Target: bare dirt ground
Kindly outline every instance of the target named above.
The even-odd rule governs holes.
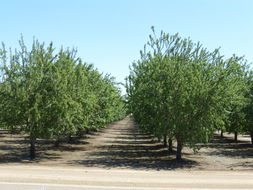
[[[131,119],[128,117],[123,120],[114,123],[99,132],[88,135],[84,138],[75,140],[72,144],[64,143],[57,149],[54,145],[42,142],[38,144],[38,155],[36,161],[30,161],[28,155],[28,143],[23,136],[6,134],[0,134],[0,165],[24,165],[67,166],[105,168],[126,168],[133,169],[156,170],[184,169],[191,170],[253,170],[253,146],[249,143],[250,138],[239,136],[239,140],[236,144],[233,140],[233,137],[228,135],[223,138],[216,136],[213,141],[206,146],[203,145],[199,152],[195,154],[188,148],[184,148],[183,153],[184,160],[180,162],[176,161],[174,154],[169,154],[166,148],[162,147],[162,143],[154,142],[150,136],[142,134],[134,125]]]
[[[34,161],[30,161],[28,155],[28,143],[24,136],[7,134],[2,130],[0,136],[0,190],[1,188],[1,182],[8,182],[59,184],[88,185],[92,185],[120,187],[132,187],[133,190],[139,187],[153,188],[157,187],[166,188],[210,188],[249,189],[253,189],[253,146],[251,145],[247,136],[239,136],[239,142],[235,143],[232,136],[226,134],[225,138],[215,137],[213,141],[209,143],[207,147],[203,146],[198,153],[194,154],[189,148],[184,148],[182,161],[175,160],[175,154],[169,155],[166,147],[165,149],[161,143],[154,142],[150,136],[143,134],[135,127],[131,118],[128,117],[120,121],[113,123],[106,128],[93,134],[86,135],[86,137],[81,139],[75,139],[74,144],[63,143],[57,148],[53,145],[42,141],[38,143],[38,158]]]

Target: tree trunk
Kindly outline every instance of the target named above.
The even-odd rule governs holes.
[[[237,142],[238,138],[238,132],[236,132],[238,131],[234,132],[234,141]]]
[[[253,132],[252,130],[250,134],[251,138],[251,142],[253,146]]]
[[[60,143],[60,138],[58,137],[55,141],[54,145],[56,146],[54,147],[59,147]]]
[[[173,143],[171,138],[169,138],[169,148],[168,149],[170,153],[173,152]]]
[[[223,132],[223,130],[221,130],[221,135],[219,135],[223,138],[224,137]]]
[[[84,131],[82,130],[78,130],[77,134],[79,138],[82,138],[84,135]]]
[[[73,141],[72,135],[70,133],[67,138],[68,138],[67,142],[70,143],[74,142]]]
[[[31,160],[35,159],[36,155],[36,150],[35,146],[36,138],[32,137],[30,137],[30,158]]]
[[[13,126],[12,125],[10,131],[12,136],[12,134],[15,134],[15,130]]]
[[[166,148],[168,144],[167,143],[167,135],[164,135],[163,142],[163,143]]]
[[[182,151],[182,146],[183,148],[182,142],[180,138],[177,138],[177,149],[176,158],[177,160],[181,160],[182,158],[182,153],[181,155]]]

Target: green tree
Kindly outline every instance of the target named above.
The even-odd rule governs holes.
[[[244,125],[243,132],[250,134],[251,140],[252,145],[253,143],[253,77],[252,72],[250,72],[247,78],[247,82],[246,82],[248,90],[245,97],[247,98],[247,102],[244,108],[243,107],[243,112],[245,115],[245,121]]]
[[[238,68],[242,66],[236,61],[234,57],[225,62],[217,49],[212,52],[207,51],[200,43],[194,43],[189,39],[183,39],[177,34],[171,36],[162,32],[160,37],[157,38],[153,28],[153,35],[150,35],[149,42],[145,45],[144,49],[141,53],[141,59],[132,65],[131,73],[128,79],[127,89],[130,106],[132,112],[135,120],[139,127],[145,131],[159,137],[168,136],[177,140],[177,159],[181,159],[181,152],[184,145],[188,145],[194,149],[199,148],[195,145],[200,142],[208,142],[216,128],[223,123],[229,109],[230,103],[238,98],[238,93],[241,89],[241,84],[237,77]]]
[[[125,115],[124,103],[117,86],[108,76],[104,76],[97,71],[92,66],[82,62],[76,55],[76,50],[62,49],[57,53],[54,53],[54,49],[52,43],[47,46],[36,41],[33,42],[31,50],[29,52],[22,39],[20,41],[20,50],[13,53],[6,51],[4,45],[0,51],[1,62],[0,105],[0,125],[10,128],[18,128],[24,133],[29,135],[30,145],[30,157],[34,160],[36,153],[35,146],[37,138],[46,138],[55,139],[57,145],[61,137],[67,137],[71,139],[71,136],[76,135],[86,129],[97,129],[104,126],[110,122],[119,119]]]

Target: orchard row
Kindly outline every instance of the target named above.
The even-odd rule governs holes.
[[[30,146],[30,155],[33,160],[36,154],[35,147],[37,138],[53,139],[57,145],[62,138],[70,138],[74,135],[78,135],[88,130],[96,130],[107,125],[110,122],[121,119],[125,116],[125,110],[124,101],[121,96],[119,88],[112,77],[100,73],[90,65],[83,62],[80,58],[76,57],[76,50],[62,49],[56,53],[52,44],[47,46],[36,41],[33,42],[31,50],[28,50],[22,39],[20,41],[20,49],[13,52],[8,52],[4,46],[0,49],[0,55],[1,59],[0,64],[1,68],[0,91],[0,123],[1,127],[17,130],[29,136]]]
[[[181,154],[182,148],[186,145],[198,150],[198,143],[206,143],[213,137],[213,133],[217,130],[227,131],[235,133],[235,139],[238,133],[250,134],[253,141],[253,84],[252,73],[249,69],[245,60],[241,57],[233,56],[227,59],[222,56],[219,49],[210,52],[199,43],[195,43],[189,39],[181,38],[178,34],[172,35],[161,32],[160,36],[156,34],[154,28],[152,28],[153,32],[144,48],[141,52],[141,58],[132,64],[130,74],[127,80],[128,106],[133,115],[135,121],[142,130],[161,139],[163,138],[165,144],[169,141],[169,150],[172,151],[172,140],[177,140],[177,159],[181,159]]]

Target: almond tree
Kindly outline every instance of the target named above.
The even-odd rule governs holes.
[[[141,53],[141,59],[132,65],[130,76],[128,78],[127,90],[131,110],[135,120],[139,127],[145,131],[160,137],[168,135],[171,138],[175,138],[177,142],[177,159],[181,159],[181,152],[184,145],[188,145],[194,149],[197,148],[196,144],[200,142],[208,142],[216,128],[223,123],[227,116],[227,112],[229,111],[231,102],[237,100],[240,95],[238,93],[241,89],[241,83],[237,76],[238,67],[242,67],[238,63],[235,58],[224,61],[217,48],[212,52],[207,51],[200,43],[194,43],[189,39],[183,39],[177,34],[171,36],[162,32],[158,38],[153,30],[153,35],[151,35],[148,42]]]
[[[38,138],[46,138],[55,139],[58,145],[60,138],[71,137],[81,131],[87,129],[98,129],[115,120],[119,119],[125,115],[124,103],[117,87],[113,81],[106,76],[102,75],[90,65],[82,62],[76,55],[76,50],[62,49],[57,53],[54,53],[54,49],[52,43],[47,46],[36,41],[33,42],[31,50],[29,51],[21,38],[20,43],[20,50],[13,52],[7,52],[4,45],[0,51],[1,59],[0,65],[2,73],[1,75],[0,98],[0,125],[9,128],[18,128],[24,133],[29,135],[30,145],[30,156],[33,160],[36,155],[35,145]]]
[[[243,113],[245,116],[244,124],[243,128],[243,132],[244,132],[250,135],[251,139],[252,146],[253,144],[253,77],[252,72],[250,72],[247,78],[246,82],[248,91],[247,92],[245,96],[247,99],[246,105],[245,105],[243,109]]]

